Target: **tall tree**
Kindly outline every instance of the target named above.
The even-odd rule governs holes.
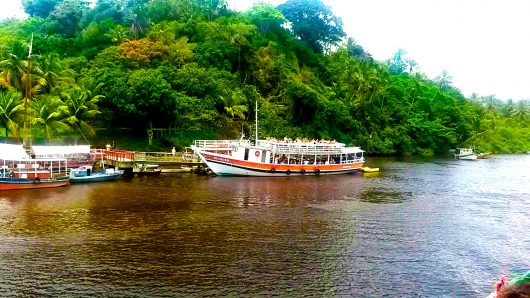
[[[262,36],[265,37],[271,31],[277,30],[281,28],[281,25],[287,21],[280,11],[276,9],[273,5],[266,3],[260,2],[262,3],[255,3],[245,14],[250,21],[257,26]]]
[[[364,48],[360,45],[352,38],[351,37],[347,39],[346,48],[349,56],[354,57],[356,57],[360,59],[370,59],[372,58],[370,54],[364,50]]]
[[[285,3],[277,7],[291,23],[291,27],[294,34],[303,41],[316,52],[323,52],[333,46],[337,45],[342,39],[346,35],[342,27],[343,26],[342,19],[334,15],[330,7],[326,5],[320,0],[290,0]]]
[[[407,70],[406,57],[405,59],[406,51],[402,49],[398,49],[389,61],[389,69],[390,73],[396,75],[396,74],[400,74],[406,71]]]
[[[64,0],[56,6],[54,10],[50,15],[50,19],[56,21],[58,25],[56,31],[66,37],[74,37],[80,29],[79,25],[82,18],[84,14],[88,9],[88,1],[80,0]]]
[[[22,5],[25,12],[31,16],[44,18],[48,17],[58,4],[65,0],[22,0]]]
[[[450,75],[448,71],[444,69],[441,74],[437,77],[436,76],[435,80],[439,85],[440,89],[443,91],[447,91],[452,85],[452,81],[453,77],[454,76]]]
[[[205,15],[207,19],[210,23],[216,18],[227,14],[228,10],[227,0],[194,0],[196,5],[196,9],[201,13],[199,14]]]

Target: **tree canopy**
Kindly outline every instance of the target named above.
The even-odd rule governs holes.
[[[245,12],[232,12],[224,0],[98,0],[91,4],[82,0],[23,0],[24,9],[31,17],[24,20],[11,20],[0,23],[0,128],[0,137],[21,138],[24,114],[29,117],[32,134],[46,139],[77,138],[97,138],[98,128],[128,128],[143,136],[152,127],[168,127],[193,134],[197,138],[205,131],[212,137],[238,137],[242,130],[248,136],[253,134],[255,101],[259,104],[260,135],[335,139],[345,143],[359,145],[370,153],[389,154],[436,154],[458,146],[477,146],[487,150],[501,152],[524,152],[530,148],[529,101],[501,101],[492,96],[466,98],[452,83],[452,76],[445,71],[432,80],[420,72],[419,65],[400,48],[386,61],[377,61],[352,37],[347,37],[342,28],[342,22],[321,0],[290,0],[280,6],[258,3]],[[169,135],[166,141],[185,146],[192,140]],[[33,55],[28,59],[29,41],[34,33]],[[30,100],[25,108],[24,99]]]

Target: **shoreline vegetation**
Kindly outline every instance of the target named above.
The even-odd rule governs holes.
[[[35,143],[89,143],[99,148],[111,142],[117,147],[135,150],[167,150],[175,145],[180,151],[197,139],[237,139],[242,133],[253,138],[255,102],[259,104],[259,132],[261,136],[336,140],[343,143],[361,146],[368,154],[387,155],[426,155],[443,154],[456,147],[473,147],[493,153],[521,153],[530,151],[530,104],[528,100],[499,100],[494,95],[465,97],[451,82],[452,76],[445,71],[436,78],[427,78],[413,59],[400,48],[387,61],[376,61],[355,40],[344,33],[341,20],[321,0],[290,0],[278,7],[260,2],[244,12],[231,11],[224,0],[97,0],[93,5],[81,0],[24,0],[23,5],[29,18],[22,20],[4,20],[0,22],[0,141],[22,143],[24,116],[28,117],[29,133]],[[28,58],[30,35],[33,34],[32,55]]]

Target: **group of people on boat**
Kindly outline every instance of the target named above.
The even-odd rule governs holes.
[[[308,159],[292,158],[288,159],[284,154],[283,156],[277,159],[276,163],[279,164],[284,164],[301,165],[299,164],[307,165],[328,164],[336,164],[337,162],[334,158],[330,158],[330,160],[322,160],[319,158],[316,159],[312,158]]]
[[[338,143],[334,140],[316,139],[310,139],[298,137],[293,140],[292,138],[288,137],[283,137],[285,138],[279,140],[273,137],[268,137],[267,136],[266,141],[278,143],[293,143],[314,144],[334,144]]]

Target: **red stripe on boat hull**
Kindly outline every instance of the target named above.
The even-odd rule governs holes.
[[[12,183],[6,182],[2,181],[4,182],[0,182],[0,190],[21,190],[34,189],[49,188],[60,187],[68,185],[70,183],[67,181],[45,182],[29,183]]]
[[[271,164],[243,161],[222,156],[218,156],[202,152],[202,154],[210,169],[219,175],[255,176],[272,176],[305,175],[316,175],[339,174],[344,174],[354,172],[362,167],[364,162],[353,163],[349,164],[313,164],[309,165],[293,164]],[[219,170],[219,168],[223,168],[225,170]]]

